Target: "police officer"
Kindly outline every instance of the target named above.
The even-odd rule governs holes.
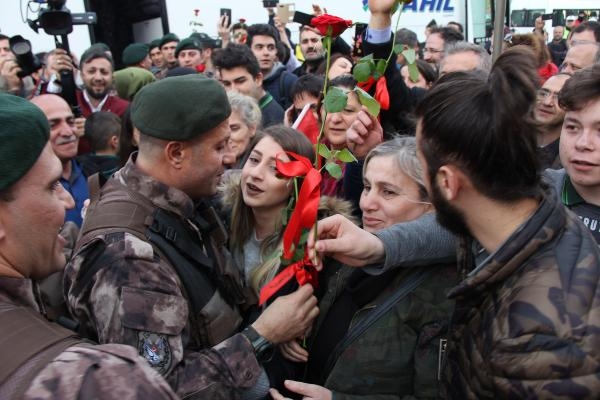
[[[26,100],[9,94],[0,94],[0,230],[0,344],[3,354],[0,369],[0,399],[44,399],[48,398],[79,399],[172,399],[176,398],[167,383],[138,356],[134,348],[122,345],[93,346],[77,338],[74,333],[48,321],[43,317],[44,309],[40,302],[37,281],[65,267],[65,257],[62,251],[66,242],[58,233],[64,223],[65,211],[74,207],[74,201],[59,182],[62,172],[61,163],[53,151],[49,139],[50,128],[47,119],[41,110]]]
[[[131,108],[132,121],[139,136],[139,152],[133,154],[128,163],[93,194],[74,256],[65,273],[65,292],[70,310],[81,321],[83,330],[102,343],[125,343],[137,347],[140,354],[166,378],[179,395],[213,399],[260,398],[267,394],[269,381],[258,361],[267,356],[273,345],[304,335],[318,312],[310,284],[289,295],[281,297],[263,311],[259,318],[239,334],[242,319],[241,311],[246,303],[242,276],[225,249],[226,235],[218,217],[205,200],[214,194],[224,169],[223,159],[229,135],[228,119],[231,111],[225,91],[217,81],[197,75],[166,78],[146,86],[136,95]]]

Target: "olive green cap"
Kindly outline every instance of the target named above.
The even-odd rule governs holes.
[[[162,49],[162,47],[166,44],[170,42],[179,42],[180,40],[178,36],[176,34],[172,33],[168,33],[164,35],[160,40],[159,48]]]
[[[158,47],[160,49],[161,38],[157,38],[159,39],[152,40],[149,44],[149,50],[152,50],[153,48]]]
[[[125,65],[129,66],[137,64],[143,60],[148,54],[150,49],[148,45],[141,43],[132,43],[126,47],[123,51],[122,56],[122,60]]]
[[[175,57],[178,57],[179,53],[183,50],[186,50],[193,49],[201,51],[202,47],[200,43],[194,39],[190,37],[182,40],[178,43],[175,52]]]
[[[35,164],[49,139],[50,128],[47,118],[40,108],[28,101],[20,97],[4,93],[0,93],[0,148],[0,191],[8,188],[24,176]]]
[[[213,129],[227,119],[231,115],[231,110],[225,90],[218,81],[195,74],[166,78],[145,86],[136,95],[131,105],[131,117],[133,125],[142,133],[153,137],[165,140],[187,141]]]

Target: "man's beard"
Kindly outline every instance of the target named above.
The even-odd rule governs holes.
[[[99,92],[95,92],[92,87],[85,86],[86,91],[88,95],[89,96],[97,100],[101,100],[110,92],[110,88],[107,86],[103,91]]]
[[[444,227],[456,235],[461,236],[472,236],[470,231],[466,223],[466,220],[462,212],[449,203],[443,196],[437,182],[431,182],[431,202],[435,208],[437,221]]]

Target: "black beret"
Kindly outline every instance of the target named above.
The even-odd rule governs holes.
[[[149,50],[153,50],[152,49],[157,47],[160,48],[161,38],[157,38],[159,39],[152,40],[149,44]]]
[[[149,51],[149,46],[145,44],[141,43],[132,43],[126,47],[123,51],[122,56],[122,60],[125,65],[129,66],[137,64],[143,60],[148,55]]]
[[[167,33],[160,39],[159,48],[161,48],[166,44],[170,42],[179,42],[180,40],[178,36],[176,34],[172,33]]]
[[[175,56],[178,57],[179,53],[183,50],[187,50],[191,49],[202,50],[202,45],[192,37],[190,37],[182,40],[178,43],[175,52]]]
[[[50,128],[47,118],[40,108],[20,97],[0,92],[0,140],[1,144],[0,149],[0,190],[4,190],[16,182],[26,174],[36,162],[49,139]]]
[[[189,37],[194,39],[201,44],[202,48],[215,48],[216,46],[216,40],[212,38],[207,34],[202,32],[195,32],[190,35],[191,36]]]
[[[171,77],[187,75],[192,74],[197,74],[199,73],[196,69],[187,67],[175,67],[167,70],[165,77]]]
[[[225,90],[218,81],[195,74],[166,78],[143,87],[136,95],[131,105],[131,117],[133,125],[139,129],[141,133],[164,140],[187,141],[213,129],[227,119],[231,113],[231,109]]]

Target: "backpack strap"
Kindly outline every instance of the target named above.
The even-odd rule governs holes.
[[[406,278],[401,286],[389,297],[381,304],[377,306],[368,313],[366,317],[348,330],[343,338],[336,346],[328,358],[326,366],[324,370],[324,377],[326,377],[333,368],[338,359],[345,350],[360,336],[371,326],[391,309],[395,305],[416,289],[427,279],[433,275],[433,268],[415,268],[415,270]]]
[[[3,352],[3,361],[0,365],[0,398],[15,399],[21,399],[23,395],[37,374],[61,353],[69,347],[85,342],[72,331],[67,330],[56,324],[49,323],[34,310],[27,307],[20,307],[7,303],[0,303],[0,346]]]

